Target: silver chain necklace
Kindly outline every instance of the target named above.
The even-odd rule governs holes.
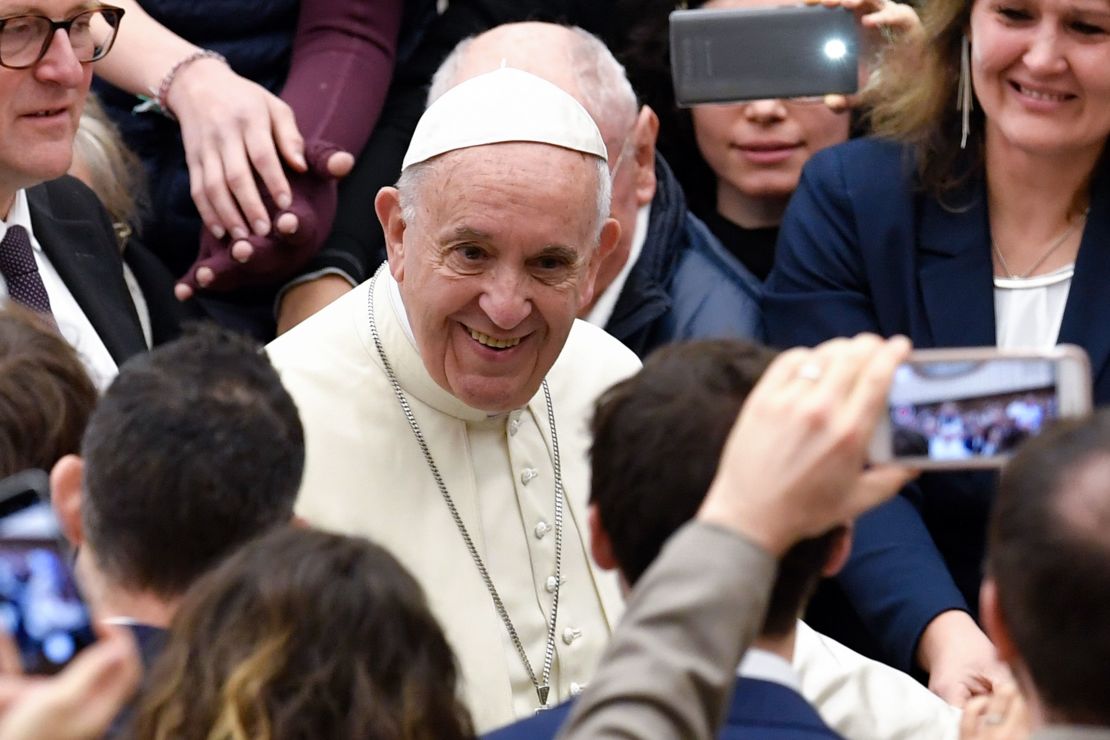
[[[561,579],[561,560],[563,521],[563,491],[558,441],[551,397],[546,378],[542,382],[551,434],[554,475],[554,511],[555,567],[551,612],[548,626],[542,675],[537,677],[512,621],[486,567],[444,482],[405,394],[387,357],[377,330],[374,307],[374,291],[381,267],[369,285],[367,304],[369,325],[375,347],[382,361],[388,379],[431,473],[461,537],[485,585],[500,618],[503,623],[537,693],[540,705],[537,709],[546,709],[550,686],[550,675],[555,652],[555,637]]]
[[[1065,231],[1060,235],[1025,273],[1019,275],[1011,270],[1007,264],[1002,252],[992,240],[992,247],[1002,269],[1006,273],[1006,277],[1013,279],[1027,279],[1054,253],[1065,243],[1079,223],[1085,220],[1089,211],[1089,207],[1075,220],[1071,221]]]

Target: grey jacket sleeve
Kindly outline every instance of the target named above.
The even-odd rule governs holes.
[[[767,553],[734,532],[693,521],[678,531],[637,585],[624,616],[586,692],[575,703],[573,711],[558,737],[564,740],[591,738],[678,738],[693,740],[714,738],[725,713],[740,658],[760,629],[778,563]]]

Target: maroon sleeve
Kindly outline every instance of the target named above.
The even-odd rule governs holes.
[[[202,231],[199,257],[182,281],[197,289],[195,274],[198,266],[212,267],[216,278],[204,289],[223,293],[247,286],[280,285],[299,271],[319,250],[331,229],[337,206],[337,181],[326,172],[327,154],[340,149],[358,156],[377,122],[390,84],[404,0],[302,0],[294,42],[290,70],[280,96],[292,108],[303,137],[309,169],[305,174],[286,170],[294,196],[289,210],[298,217],[299,226],[296,234],[247,237],[255,251],[248,262],[241,264],[230,258],[228,237],[218,241],[206,230]],[[264,187],[259,188],[273,220],[279,214]]]

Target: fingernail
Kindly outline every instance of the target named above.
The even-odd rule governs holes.
[[[232,228],[231,233],[233,239],[246,239],[249,234],[245,228],[241,226],[236,226]]]
[[[255,232],[258,236],[263,236],[267,234],[270,228],[269,222],[263,219],[258,219],[253,224]]]
[[[213,280],[213,274],[210,268],[198,268],[196,275],[196,279],[199,285],[206,286]]]
[[[174,288],[175,298],[180,301],[185,301],[192,297],[193,292],[190,286],[182,283],[177,283]]]
[[[210,231],[216,239],[222,239],[226,233],[225,229],[221,226],[217,224],[210,227]]]
[[[282,193],[277,196],[276,202],[279,208],[284,210],[290,207],[292,200],[291,195],[287,193]]]
[[[296,161],[301,168],[307,168],[307,162],[303,154],[304,153],[297,153],[295,156]]]

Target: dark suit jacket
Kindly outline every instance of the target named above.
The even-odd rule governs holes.
[[[974,178],[942,203],[918,190],[911,152],[894,143],[862,138],[821,152],[808,162],[780,230],[775,266],[764,289],[764,318],[769,342],[777,346],[812,345],[829,338],[871,331],[883,335],[906,334],[918,348],[996,344],[989,224],[984,182]],[[900,497],[861,518],[855,532],[852,559],[838,580],[867,628],[880,639],[884,658],[908,670],[919,636],[929,621],[943,610],[975,607],[984,552],[985,524],[995,486],[995,476],[986,473],[928,474]],[[1110,401],[1110,326],[1105,320],[1110,308],[1110,179],[1101,173],[1093,183],[1089,213],[1058,340],[1083,346],[1091,357],[1096,404]]]
[[[741,740],[755,738],[770,740],[812,740],[816,738],[840,738],[835,732],[827,726],[814,709],[797,692],[783,685],[758,679],[741,678],[735,686],[725,722],[718,734],[719,740]],[[486,740],[542,740],[554,738],[573,707],[571,702],[566,702],[551,709],[486,735]]]
[[[147,349],[140,322],[123,277],[123,262],[109,218],[95,194],[78,180],[67,176],[27,189],[27,196],[35,238],[118,365],[131,356]],[[146,298],[151,314],[154,344],[174,337],[183,318],[200,318],[196,308],[178,305],[172,294],[172,277],[139,245],[129,256],[129,261]]]

